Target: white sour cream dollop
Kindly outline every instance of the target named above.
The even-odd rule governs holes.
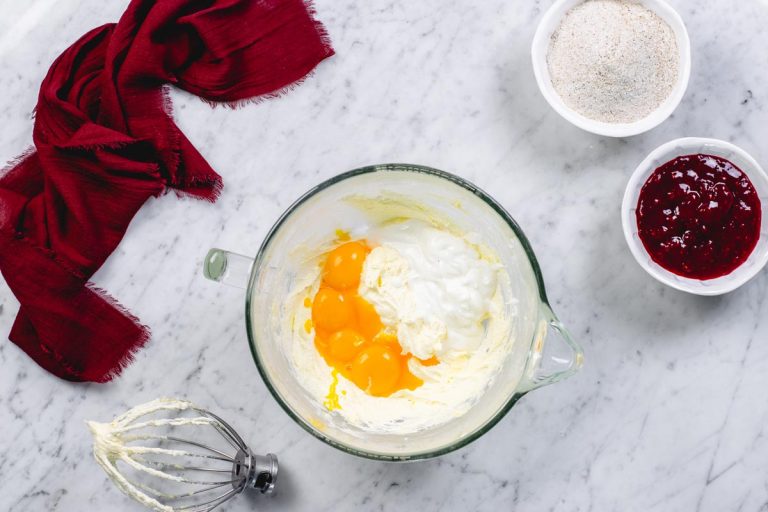
[[[359,292],[378,312],[384,324],[395,332],[405,353],[410,353],[420,359],[471,352],[477,349],[484,337],[485,324],[496,288],[496,267],[481,257],[478,251],[463,239],[420,221],[410,220],[386,226],[375,232],[369,241],[375,247],[365,260]]]

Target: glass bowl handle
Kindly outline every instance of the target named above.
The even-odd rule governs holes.
[[[243,289],[247,287],[254,260],[245,256],[220,249],[214,248],[209,250],[205,258],[203,265],[203,273],[206,278],[230,286]]]
[[[557,382],[571,376],[579,370],[583,363],[583,352],[580,346],[575,342],[566,328],[557,318],[548,305],[543,303],[541,307],[539,328],[532,344],[524,376],[518,388],[519,392],[527,392],[549,384]]]

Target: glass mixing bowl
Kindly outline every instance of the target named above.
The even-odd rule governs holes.
[[[548,303],[540,269],[530,245],[518,224],[497,202],[469,182],[443,171],[415,165],[387,164],[361,168],[336,176],[310,190],[288,208],[272,228],[254,259],[217,249],[210,250],[204,262],[204,274],[209,279],[240,287],[247,285],[245,318],[251,351],[257,367],[268,389],[280,405],[301,427],[328,444],[351,454],[379,460],[400,461],[430,458],[456,450],[481,436],[497,423],[523,395],[538,387],[559,381],[575,373],[582,364],[582,351],[553,313]],[[361,211],[343,200],[351,195],[374,199],[386,196],[398,196],[428,209],[466,233],[473,233],[488,247],[496,253],[509,274],[511,295],[517,299],[512,329],[515,342],[494,382],[467,413],[439,426],[407,435],[368,432],[348,423],[340,415],[330,412],[304,389],[297,379],[285,352],[291,333],[288,307],[302,264],[292,254],[297,247],[322,247],[339,228],[351,231],[370,222]]]

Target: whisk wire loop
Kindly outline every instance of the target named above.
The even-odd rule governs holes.
[[[136,407],[117,417],[110,423],[87,422],[94,436],[94,457],[123,492],[157,512],[209,512],[247,488],[257,489],[266,494],[273,490],[278,469],[277,459],[273,454],[255,455],[232,426],[218,416],[187,401],[168,399],[160,399]],[[179,417],[164,417],[174,413]],[[210,467],[205,463],[196,461],[210,461]],[[201,438],[208,432],[208,439]],[[183,430],[188,436],[179,434]]]

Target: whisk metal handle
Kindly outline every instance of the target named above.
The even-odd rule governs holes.
[[[259,490],[263,494],[273,493],[279,467],[276,455],[271,453],[264,455],[255,455],[248,449],[239,451],[236,456],[232,471],[233,479],[241,479],[243,488],[251,488]]]
[[[254,455],[254,473],[255,477],[252,484],[254,488],[258,489],[263,493],[272,493],[274,490],[278,469],[278,462],[275,454],[269,453],[266,456]]]

